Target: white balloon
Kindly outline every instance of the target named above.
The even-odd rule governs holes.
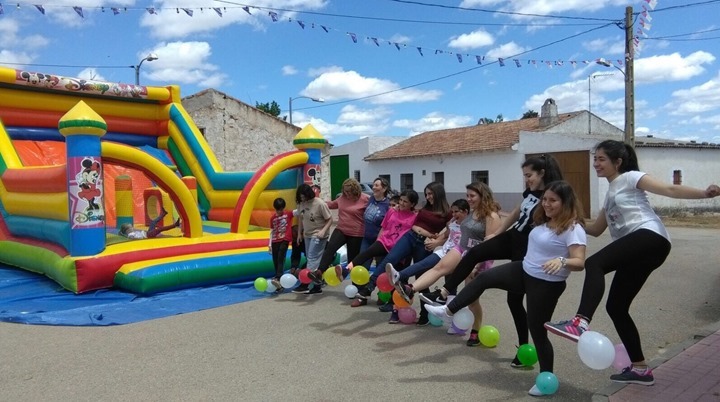
[[[273,293],[277,290],[275,286],[273,285],[272,281],[268,280],[267,283],[267,287],[265,291],[268,293]]]
[[[344,292],[346,296],[347,297],[352,299],[353,298],[357,295],[358,291],[357,287],[353,285],[349,285],[345,288]]]
[[[297,282],[297,278],[293,275],[289,273],[285,273],[287,274],[282,275],[280,279],[280,283],[283,288],[288,289],[292,288]]]
[[[456,312],[453,316],[453,324],[459,329],[463,330],[463,331],[467,330],[471,328],[474,322],[474,314],[466,307]]]
[[[591,331],[585,331],[580,337],[578,343],[578,353],[582,362],[589,367],[596,370],[602,370],[608,368],[613,364],[615,357],[615,348],[611,341],[605,336],[597,332]]]

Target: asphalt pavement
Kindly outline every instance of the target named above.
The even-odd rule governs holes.
[[[201,401],[241,400],[246,401],[364,401],[481,400],[485,401],[536,400],[526,394],[539,370],[517,370],[510,367],[517,341],[503,291],[490,290],[482,297],[486,323],[500,331],[501,341],[496,348],[466,347],[464,338],[447,335],[444,328],[387,323],[390,314],[379,312],[373,301],[366,307],[352,308],[343,291],[347,281],[338,287],[326,287],[322,295],[287,294],[203,311],[115,327],[60,327],[0,323],[0,388],[3,401],[121,401]],[[700,330],[720,321],[720,249],[718,241],[720,230],[681,228],[670,228],[674,248],[665,264],[652,275],[634,303],[632,313],[640,330],[647,359],[659,359],[686,343]],[[597,398],[597,391],[607,389],[613,369],[591,370],[579,360],[576,344],[552,335],[555,352],[555,373],[561,383],[557,394],[545,399],[582,401]],[[584,273],[573,273],[553,318],[562,319],[575,314]],[[606,313],[600,308],[590,328],[620,342]],[[589,239],[589,253],[593,253],[610,241],[608,235]]]

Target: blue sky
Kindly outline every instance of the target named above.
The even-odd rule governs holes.
[[[720,76],[716,56],[720,52],[719,1],[681,1],[659,0],[653,10],[647,0],[417,0],[259,0],[255,1],[179,0],[142,1],[126,0],[39,0],[2,3],[0,20],[0,66],[106,81],[134,83],[134,64],[152,52],[159,59],[141,64],[141,83],[148,85],[180,84],[183,97],[213,87],[249,104],[277,101],[286,117],[290,98],[304,96],[324,99],[322,104],[303,98],[293,100],[293,122],[301,127],[310,122],[336,146],[367,136],[408,136],[430,130],[475,125],[480,118],[514,120],[530,109],[539,112],[545,99],[554,98],[561,113],[587,109],[590,97],[592,112],[620,128],[624,127],[624,31],[615,22],[623,22],[626,5],[639,14],[645,5],[650,15],[636,15],[634,29],[640,40],[635,60],[636,134],[720,143]],[[593,61],[602,57],[618,67],[602,67]],[[72,6],[82,7],[82,19]],[[42,5],[45,15],[34,5]]]

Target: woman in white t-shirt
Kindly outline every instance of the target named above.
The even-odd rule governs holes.
[[[459,292],[457,296],[445,306],[427,306],[428,313],[435,315],[448,323],[452,322],[452,315],[470,304],[482,295],[485,290],[495,288],[526,295],[527,309],[527,324],[537,352],[541,372],[553,372],[554,351],[543,325],[551,318],[558,301],[566,286],[566,280],[571,271],[579,271],[583,269],[585,261],[586,237],[581,208],[572,187],[566,181],[555,181],[547,185],[541,199],[541,208],[536,208],[532,218],[534,228],[529,232],[527,251],[524,258],[481,272]],[[533,396],[544,395],[534,384],[528,393]]]
[[[586,272],[580,305],[574,319],[553,323],[547,322],[545,327],[551,332],[577,342],[582,334],[588,329],[589,323],[601,301],[605,290],[605,275],[615,271],[608,297],[606,309],[629,355],[633,366],[625,368],[620,374],[611,375],[611,380],[615,382],[654,385],[654,378],[645,361],[638,331],[629,313],[629,307],[651,273],[663,264],[671,249],[669,237],[665,227],[648,202],[646,191],[656,194],[679,199],[693,199],[710,198],[720,195],[720,188],[713,184],[705,190],[679,185],[672,185],[661,182],[640,171],[635,151],[632,147],[619,141],[606,140],[596,146],[593,165],[599,177],[605,177],[610,183],[603,208],[595,222],[586,228],[587,234],[597,237],[609,228],[613,242],[586,260]]]

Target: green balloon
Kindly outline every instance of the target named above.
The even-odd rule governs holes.
[[[266,279],[262,277],[258,277],[254,282],[254,286],[257,291],[261,292],[265,292],[268,286],[267,280]]]
[[[537,352],[534,346],[530,344],[524,344],[519,347],[517,353],[518,360],[525,366],[531,366],[535,364],[538,360]]]
[[[387,303],[391,298],[391,292],[378,292],[378,299],[385,303]]]

